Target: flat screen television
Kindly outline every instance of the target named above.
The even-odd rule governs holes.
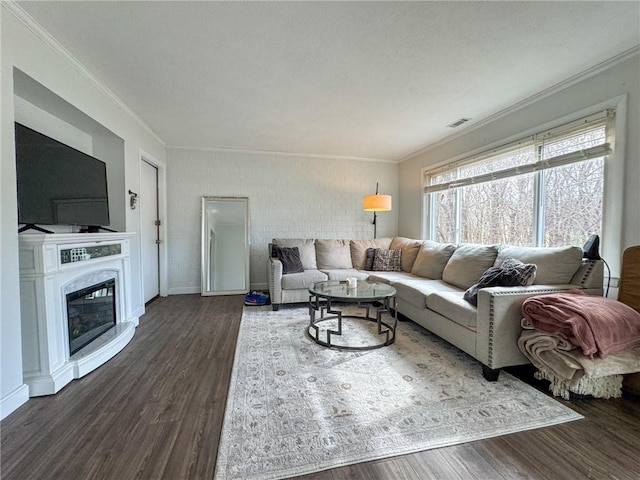
[[[15,123],[16,164],[17,178],[18,223],[27,224],[20,231],[32,228],[46,232],[35,225],[78,225],[83,227],[82,231],[97,231],[101,228],[110,224],[109,215],[106,163],[77,150],[19,123]]]

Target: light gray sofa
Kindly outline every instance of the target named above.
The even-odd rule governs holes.
[[[489,380],[497,380],[500,368],[530,363],[519,350],[517,342],[521,332],[521,305],[526,297],[566,290],[579,289],[589,294],[602,295],[603,275],[603,261],[583,259],[583,251],[578,247],[540,248],[503,245],[447,244],[398,237],[369,240],[328,239],[274,239],[273,244],[283,247],[298,247],[304,272],[282,275],[282,262],[275,258],[268,258],[269,289],[273,309],[277,310],[281,304],[307,302],[309,298],[308,288],[315,282],[326,280],[345,280],[348,276],[388,283],[396,287],[397,312],[419,324],[472,356],[482,363],[484,377]],[[491,266],[500,266],[507,256],[538,266],[533,285],[518,287],[492,287],[479,289],[476,307],[463,298],[465,290],[477,283],[482,274]],[[364,271],[367,248],[381,248],[387,250],[402,249],[402,271]]]

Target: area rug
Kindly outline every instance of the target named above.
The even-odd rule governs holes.
[[[468,442],[575,420],[583,417],[552,398],[502,371],[497,382],[488,382],[481,376],[481,365],[471,357],[412,322],[399,322],[395,344],[378,349],[358,352],[340,351],[316,345],[304,334],[309,321],[308,308],[284,307],[275,313],[267,307],[245,307],[240,328],[218,455],[215,479],[280,479],[351,464]],[[352,320],[342,333],[358,342],[367,343],[366,337],[376,334],[370,322]]]

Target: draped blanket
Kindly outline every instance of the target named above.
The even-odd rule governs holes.
[[[612,354],[604,358],[598,358],[592,359],[582,354],[581,350],[561,337],[534,330],[523,330],[518,342],[519,347],[538,370],[536,377],[550,381],[550,390],[556,395],[569,399],[569,392],[593,396],[599,398],[619,397],[621,395],[622,375],[640,371],[640,346],[616,354]]]
[[[579,347],[584,355],[591,359],[595,356],[602,358],[640,345],[640,314],[623,303],[607,298],[589,295],[577,290],[572,291],[543,295],[528,298],[523,302],[522,309],[525,324],[539,331],[558,336],[569,344]]]
[[[538,369],[545,369],[554,372],[558,378],[574,383],[583,377],[596,378],[616,374],[624,374],[640,371],[640,346],[617,354],[613,354],[604,359],[598,358],[592,359],[582,354],[581,350],[570,344],[559,336],[546,334],[535,330],[523,330],[518,343],[520,348],[524,353]]]

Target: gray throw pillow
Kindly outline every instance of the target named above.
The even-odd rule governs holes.
[[[495,286],[527,286],[532,285],[536,275],[537,266],[533,264],[525,264],[513,258],[506,258],[503,262],[501,267],[491,267],[484,272],[478,282],[465,291],[464,295],[464,299],[473,305],[477,305],[477,296],[480,289]]]
[[[371,271],[373,270],[376,248],[368,248],[366,251],[366,255],[365,266],[364,270]]]
[[[305,272],[302,264],[298,247],[280,247],[274,244],[273,249],[276,258],[280,260],[283,266],[283,275],[288,274]]]
[[[517,285],[522,286],[529,286],[533,284],[537,273],[537,265],[533,264],[526,264],[516,259],[510,257],[505,259],[501,265],[501,267],[504,271],[505,281],[512,282],[517,282]]]
[[[390,250],[385,250],[379,248],[375,250],[375,256],[373,266],[373,271],[402,271],[402,249]]]

